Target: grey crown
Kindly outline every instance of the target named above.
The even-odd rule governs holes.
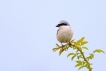
[[[62,20],[59,22],[60,23],[56,25],[56,27],[65,26],[70,26],[68,22],[64,20]]]

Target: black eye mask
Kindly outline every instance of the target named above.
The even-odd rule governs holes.
[[[62,24],[59,24],[55,27],[65,26],[69,25],[65,23],[60,23]]]

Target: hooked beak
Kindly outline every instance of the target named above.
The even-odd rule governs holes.
[[[56,27],[59,27],[59,24],[57,24]]]

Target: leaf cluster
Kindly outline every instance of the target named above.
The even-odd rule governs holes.
[[[93,68],[90,66],[92,65],[89,60],[92,60],[94,58],[94,54],[97,53],[105,53],[103,50],[99,49],[92,50],[94,51],[88,55],[90,56],[85,56],[83,50],[90,50],[84,45],[88,43],[88,42],[84,40],[86,38],[84,37],[81,38],[79,40],[75,41],[73,40],[65,44],[64,47],[60,46],[61,45],[56,44],[56,48],[53,48],[53,51],[55,51],[59,50],[59,55],[60,55],[65,51],[66,51],[70,48],[76,51],[74,52],[70,52],[67,56],[67,57],[71,57],[71,60],[75,60],[75,63],[76,61],[75,67],[78,67],[78,71],[79,70],[85,67],[86,68],[90,71],[92,71]],[[76,58],[77,60],[74,59]]]

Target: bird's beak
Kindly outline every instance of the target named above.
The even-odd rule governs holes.
[[[56,25],[56,27],[59,27],[59,25]]]

